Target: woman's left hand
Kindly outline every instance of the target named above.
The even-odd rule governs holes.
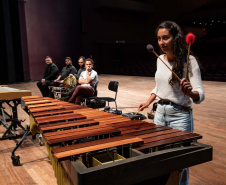
[[[180,83],[180,87],[181,91],[185,94],[183,95],[186,95],[190,97],[192,93],[192,89],[193,89],[190,82],[188,82],[186,78],[182,78],[184,79],[181,79]]]

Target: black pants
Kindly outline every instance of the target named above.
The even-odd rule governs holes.
[[[43,97],[49,97],[50,95],[48,85],[49,87],[51,82],[50,81],[46,81],[43,83],[40,81],[38,81],[37,84],[38,88],[39,88],[41,93]]]
[[[64,85],[64,84],[57,82],[52,82],[51,81],[50,86],[61,87],[65,86]]]
[[[75,90],[77,86],[73,87],[72,86],[69,90],[69,96],[71,97]]]

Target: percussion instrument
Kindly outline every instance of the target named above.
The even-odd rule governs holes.
[[[146,116],[137,112],[128,112],[130,113],[125,113],[121,115],[127,117],[128,117],[132,120],[142,120],[146,119]]]
[[[50,91],[54,94],[55,99],[62,100],[63,100],[63,96],[61,95],[65,95],[66,96],[69,92],[69,88],[75,87],[77,84],[77,80],[75,76],[73,75],[71,76],[69,76],[64,79],[63,83],[63,87],[53,86],[49,86]]]
[[[21,102],[21,97],[27,96],[31,96],[31,91],[26,90],[22,90],[14,88],[11,88],[7,86],[0,86],[0,125],[2,124],[6,129],[5,133],[4,133],[0,139],[0,140],[7,139],[15,139],[23,136],[23,134],[16,134],[15,131],[19,125],[24,131],[25,129],[21,124],[22,120],[18,120],[17,107]],[[3,106],[7,105],[8,107],[8,109],[7,109]],[[7,123],[10,122],[10,124]]]
[[[58,184],[76,184],[80,185],[97,184],[124,184],[149,184],[157,182],[161,184],[174,184],[178,183],[179,170],[191,166],[203,163],[212,160],[212,147],[196,142],[203,137],[200,134],[174,129],[139,120],[130,120],[130,118],[65,102],[49,98],[23,97],[27,111],[30,115],[30,123],[33,134],[38,131],[43,134],[44,141],[48,151]]]
[[[55,99],[60,100],[64,99],[63,98],[62,94],[63,95],[67,95],[68,92],[69,94],[69,88],[67,87],[63,87],[49,86],[49,88],[53,94],[55,98]]]
[[[75,87],[77,85],[77,81],[76,77],[72,75],[73,76],[69,76],[64,79],[63,83],[64,87],[69,87],[67,86]]]
[[[12,88],[5,86],[0,86],[0,100],[6,100],[19,99],[24,96],[31,96],[31,91],[27,90],[22,90],[14,88]]]

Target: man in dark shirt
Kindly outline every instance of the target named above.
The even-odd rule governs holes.
[[[80,67],[76,76],[77,82],[78,82],[79,78],[81,73],[86,70],[85,65],[85,57],[81,56],[80,56],[78,60],[78,64]],[[72,88],[69,90],[69,97],[72,95],[76,88],[76,86]],[[76,84],[78,85],[80,84]]]
[[[65,60],[65,62],[66,66],[64,67],[63,68],[61,72],[58,77],[54,80],[55,81],[51,83],[51,86],[58,86],[63,87],[63,85],[64,79],[68,77],[68,76],[72,76],[72,75],[76,77],[77,71],[77,70],[72,64],[72,59],[70,57],[66,57]]]
[[[73,76],[76,77],[77,71],[77,70],[72,64],[72,59],[70,57],[66,57],[65,60],[65,62],[66,66],[64,67],[63,68],[61,72],[57,78],[52,82],[51,81],[50,86],[61,87],[65,86],[64,85],[63,82],[64,84],[64,79],[68,77],[68,76],[71,77]],[[55,98],[54,97],[54,95],[52,91],[52,88],[50,88],[49,91],[49,97]]]
[[[80,76],[81,73],[86,70],[85,65],[85,57],[81,56],[80,56],[78,60],[78,64],[80,67],[76,76],[77,81],[78,80]]]
[[[48,87],[53,80],[58,76],[59,72],[58,68],[53,62],[52,64],[52,60],[51,57],[47,56],[45,59],[45,61],[47,65],[46,65],[44,74],[42,79],[40,79],[42,80],[37,82],[37,85],[41,92],[43,97],[48,97],[49,95],[49,91]]]

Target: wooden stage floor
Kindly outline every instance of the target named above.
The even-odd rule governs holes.
[[[226,101],[226,82],[221,82],[203,81],[206,97],[205,101],[198,105],[194,105],[194,131],[202,135],[203,139],[199,140],[200,143],[211,145],[213,146],[213,161],[203,164],[195,166],[190,168],[190,185],[221,185],[226,184]],[[13,140],[8,140],[0,141],[0,185],[11,184],[28,184],[53,185],[57,184],[54,175],[52,167],[48,158],[45,146],[39,146],[38,139],[32,140],[30,135],[16,152],[20,157],[21,166],[13,167],[11,159],[11,153],[19,139]],[[137,111],[137,107],[141,102],[145,102],[149,97],[151,91],[155,84],[154,78],[150,77],[126,76],[110,75],[99,75],[98,96],[114,96],[114,93],[107,89],[109,81],[119,81],[119,87],[117,100],[118,106],[122,111],[124,113]],[[41,95],[36,85],[36,82],[30,82],[28,83],[12,84],[8,87],[31,90],[33,95]],[[19,109],[19,119],[27,119],[23,124],[28,124],[28,116],[23,110]],[[146,113],[151,111],[152,106],[141,113],[147,115]],[[5,129],[0,125],[0,136],[4,133]],[[136,107],[134,108],[122,108],[124,107]],[[114,107],[113,102],[110,106]],[[147,121],[152,122],[149,118]]]

